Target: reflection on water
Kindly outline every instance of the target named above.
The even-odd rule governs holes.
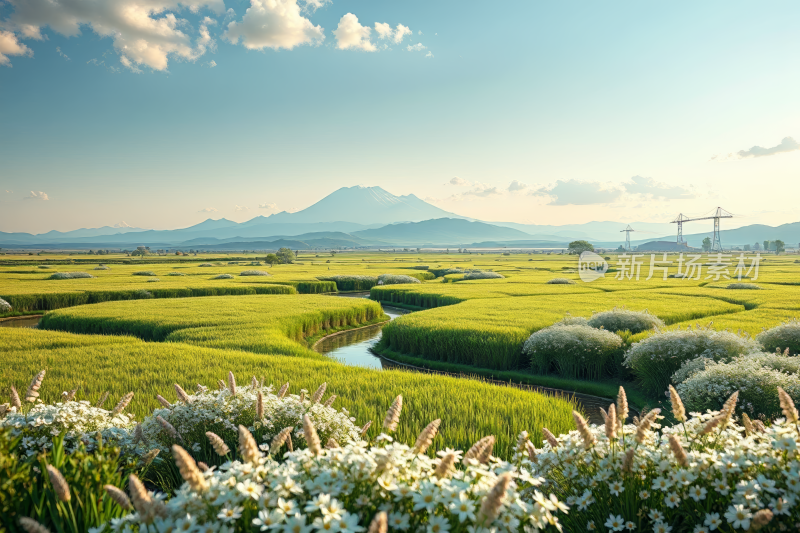
[[[23,318],[11,320],[8,320],[0,322],[0,327],[16,327],[31,328],[35,327],[39,324],[40,318],[39,316],[31,318]]]
[[[316,345],[315,350],[320,353],[347,365],[364,367],[376,369],[382,369],[382,360],[371,353],[369,349],[379,342],[383,325],[376,325],[368,327],[344,332],[324,340]],[[384,311],[392,320],[410,311],[388,306],[383,306]]]

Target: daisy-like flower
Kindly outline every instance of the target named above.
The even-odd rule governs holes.
[[[358,524],[359,519],[360,518],[356,515],[348,513],[345,511],[340,519],[337,520],[338,524],[338,531],[342,533],[360,533],[366,529]]]
[[[256,500],[258,500],[261,495],[263,491],[263,486],[257,484],[250,480],[245,480],[245,481],[237,483],[236,488],[239,492],[249,498]]]
[[[427,529],[427,533],[446,533],[450,530],[450,526],[449,522],[445,517],[439,516],[430,516],[429,519]]]
[[[587,531],[594,531],[597,529],[594,521],[591,520],[587,522]]]
[[[691,487],[688,491],[689,496],[695,501],[698,502],[705,499],[707,494],[707,490],[706,488],[696,485]]]
[[[464,522],[466,520],[474,521],[476,517],[474,503],[469,498],[467,494],[463,492],[459,492],[458,495],[449,505],[451,512],[457,515],[460,522]]]
[[[657,522],[653,524],[653,529],[654,533],[670,533],[672,530],[672,526],[666,524],[662,522]]]
[[[621,515],[615,515],[611,514],[608,518],[604,525],[611,531],[622,531],[625,526],[625,522]]]
[[[749,529],[752,516],[752,514],[749,509],[745,508],[742,504],[730,505],[725,514],[725,519],[731,524],[733,528],[740,528],[745,530]]]
[[[677,493],[673,491],[667,494],[664,499],[665,504],[670,508],[675,508],[681,503],[681,499]]]
[[[275,510],[270,511],[265,509],[259,511],[257,518],[253,519],[253,525],[257,526],[261,531],[265,531],[276,526],[282,522],[285,516],[281,511]]]
[[[232,522],[241,517],[243,511],[243,507],[225,507],[218,513],[217,517],[224,522],[228,523]]]
[[[292,516],[287,518],[280,529],[284,533],[310,533],[313,529],[313,525],[307,525],[306,520],[307,522],[306,516],[297,513]]]
[[[622,492],[625,490],[623,484],[618,481],[614,481],[609,483],[609,489],[611,494],[617,496]]]
[[[406,531],[409,527],[409,520],[410,518],[408,514],[400,512],[393,512],[388,515],[388,522],[389,528],[393,530],[397,530]]]
[[[636,525],[635,523],[631,521],[627,521],[625,524],[625,529],[631,531],[635,530],[636,529]]]

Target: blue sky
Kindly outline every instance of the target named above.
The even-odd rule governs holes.
[[[661,222],[683,213],[703,213],[719,205],[741,216],[736,225],[799,221],[795,204],[800,188],[800,102],[797,97],[800,5],[796,2],[582,2],[346,1],[252,0],[212,0],[194,9],[171,0],[61,0],[50,10],[45,0],[0,0],[0,193],[0,231],[40,232],[125,223],[148,228],[184,227],[209,217],[242,220],[283,210],[302,209],[342,186],[376,184],[395,194],[412,193],[450,211],[487,220],[558,224],[605,220]],[[129,20],[114,10],[129,4],[152,6]],[[160,41],[147,32],[148,23],[163,30]]]

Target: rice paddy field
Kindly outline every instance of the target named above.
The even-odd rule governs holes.
[[[212,386],[230,370],[241,376],[262,376],[269,383],[291,382],[293,390],[312,389],[324,381],[359,421],[378,420],[396,394],[405,395],[409,429],[398,434],[409,442],[415,430],[434,418],[442,417],[441,445],[465,448],[487,433],[498,436],[497,452],[509,456],[516,436],[523,428],[539,438],[542,425],[557,433],[572,429],[572,403],[563,399],[471,380],[398,371],[377,371],[345,366],[309,350],[311,342],[323,335],[385,320],[378,301],[415,310],[386,325],[377,350],[398,360],[432,368],[541,384],[596,394],[615,391],[617,383],[585,383],[532,375],[522,346],[531,335],[569,316],[590,318],[594,313],[617,308],[648,312],[661,320],[667,330],[696,324],[753,335],[800,315],[800,265],[793,256],[765,256],[756,279],[741,280],[759,288],[728,289],[735,280],[707,278],[705,270],[700,279],[648,277],[644,266],[640,279],[615,279],[616,255],[609,256],[610,272],[591,284],[580,281],[575,256],[538,254],[349,253],[301,255],[294,264],[267,265],[257,255],[126,258],[74,256],[2,256],[0,263],[0,297],[13,307],[6,315],[45,312],[40,329],[0,328],[0,391],[5,394],[13,383],[19,388],[40,368],[49,371],[44,399],[54,399],[63,391],[79,387],[79,397],[93,399],[107,389],[117,396],[134,390],[133,412],[143,416],[156,406],[155,394],[169,395],[173,382],[192,388],[198,383]],[[421,283],[376,286],[380,274],[411,275]],[[370,300],[321,295],[371,286]],[[504,278],[465,280],[463,270],[495,271]],[[86,272],[93,278],[52,279],[57,272]],[[651,334],[623,335],[628,344]],[[558,277],[571,283],[549,283]],[[241,275],[254,269],[262,275]]]

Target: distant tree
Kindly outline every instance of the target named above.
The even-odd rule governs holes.
[[[703,251],[707,252],[710,251],[712,245],[710,237],[706,237],[702,242],[702,247]]]
[[[760,250],[761,250],[761,246],[757,241],[753,246],[753,250],[757,251]]]
[[[577,240],[572,242],[568,244],[569,253],[579,255],[586,251],[594,251],[594,248],[592,244],[585,240]]]
[[[284,247],[279,249],[276,255],[280,263],[284,264],[288,264],[292,262],[295,258],[295,253],[289,248]]]
[[[763,248],[765,251],[769,251],[770,249],[770,244],[771,244],[769,240],[765,240],[764,242],[763,240]]]
[[[272,253],[268,254],[267,254],[265,258],[265,262],[270,264],[272,266],[275,264],[280,263],[280,260],[276,254]]]
[[[331,250],[330,253],[331,256],[334,257],[336,253],[336,251],[335,250]]]
[[[619,253],[625,253],[626,251],[625,249],[621,244],[615,251]],[[548,253],[549,255],[549,252]]]
[[[785,243],[781,240],[776,240],[771,243],[774,245],[776,253],[780,253],[785,251]]]
[[[751,251],[751,246],[749,244],[745,244],[747,245],[744,245],[744,251]]]

